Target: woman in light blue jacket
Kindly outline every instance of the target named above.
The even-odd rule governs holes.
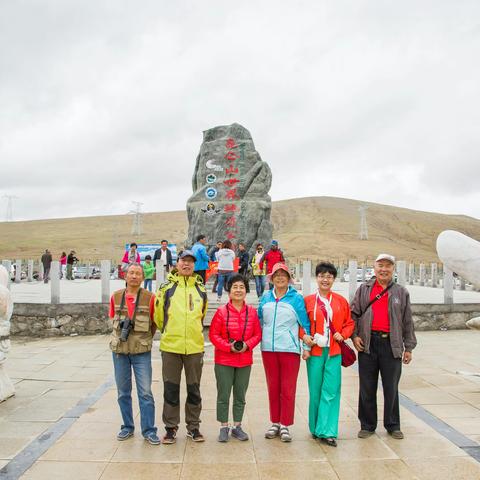
[[[299,329],[301,325],[306,332],[310,332],[310,325],[303,298],[291,285],[291,276],[287,266],[282,263],[277,263],[273,268],[270,280],[275,288],[264,293],[259,304],[258,312],[262,328],[262,339],[261,348],[268,389],[271,426],[265,434],[266,438],[270,439],[280,436],[281,441],[288,442],[292,440],[288,427],[294,423],[295,398],[301,351],[299,333]],[[302,340],[308,345],[313,344],[311,336],[306,333]]]

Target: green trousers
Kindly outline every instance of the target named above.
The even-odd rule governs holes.
[[[229,404],[231,392],[233,387],[233,422],[241,422],[243,417],[246,402],[245,397],[249,382],[251,370],[251,366],[241,367],[233,367],[215,364],[215,372],[217,387],[217,420],[222,423],[227,423],[229,415]]]
[[[322,348],[322,356],[312,356],[306,361],[307,365],[307,370],[309,390],[309,428],[311,433],[321,438],[337,438],[338,434],[338,426],[340,405],[341,385],[341,355],[329,356],[329,348]]]

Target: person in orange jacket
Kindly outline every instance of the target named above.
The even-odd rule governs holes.
[[[340,408],[341,378],[341,353],[340,344],[351,336],[354,330],[354,323],[351,317],[349,304],[344,297],[331,291],[337,274],[335,266],[328,262],[322,262],[317,265],[315,270],[318,287],[317,292],[305,298],[305,304],[310,323],[314,345],[310,347],[304,344],[304,349],[302,357],[306,361],[309,390],[309,428],[312,436],[333,447],[337,446],[339,412]],[[335,334],[330,327],[330,321],[334,326]],[[300,331],[300,338],[304,335],[306,331]]]

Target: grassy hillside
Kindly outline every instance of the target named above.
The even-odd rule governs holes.
[[[379,252],[389,252],[401,259],[416,261],[438,261],[435,246],[437,235],[444,229],[454,229],[480,240],[480,220],[471,217],[430,213],[352,200],[328,197],[313,197],[273,202],[272,219],[274,226],[274,236],[290,258],[307,259],[331,259],[337,261],[353,258],[361,261],[370,260]],[[75,249],[79,258],[85,260],[96,260],[104,258],[119,260],[125,243],[132,241],[131,231],[132,216],[128,215],[110,216],[0,223],[0,258],[37,258],[48,247],[57,258],[62,250]],[[143,215],[143,235],[134,239],[139,243],[155,243],[164,238],[181,246],[186,236],[188,224],[185,210],[175,212],[149,213]],[[359,205],[368,205],[367,217],[369,240],[360,242],[358,235],[359,227],[359,216],[358,209]]]

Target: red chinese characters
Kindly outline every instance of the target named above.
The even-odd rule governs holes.
[[[230,163],[229,167],[224,170],[227,177],[223,182],[228,188],[225,195],[227,200],[231,202],[224,206],[224,212],[228,214],[225,223],[227,230],[226,235],[229,240],[235,241],[238,235],[238,229],[237,218],[235,215],[238,210],[235,200],[239,199],[236,185],[241,181],[236,177],[239,173],[239,168],[233,163],[241,157],[236,150],[239,146],[233,138],[228,138],[225,144],[227,151],[224,157]]]

